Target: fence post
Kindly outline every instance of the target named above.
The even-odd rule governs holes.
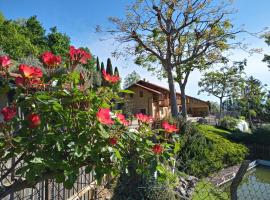
[[[230,187],[231,200],[237,200],[237,189],[243,178],[249,166],[250,161],[248,160],[244,160],[246,161],[243,161],[235,177],[232,182],[232,183]]]
[[[50,194],[49,185],[49,181],[47,178],[45,181],[45,200],[49,200],[50,198]]]

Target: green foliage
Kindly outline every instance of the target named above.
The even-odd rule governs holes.
[[[253,144],[264,145],[270,145],[270,125],[268,124],[267,124],[253,130],[252,134],[240,133],[237,132],[233,134],[229,135],[229,138],[234,141],[238,143],[241,143],[249,145]]]
[[[70,40],[68,36],[64,34],[57,31],[56,27],[51,28],[51,32],[47,35],[45,34],[45,30],[41,23],[40,23],[35,15],[27,19],[6,20],[2,14],[0,16],[0,43],[4,51],[9,55],[15,60],[16,60],[30,56],[38,56],[46,50],[49,50],[58,55],[62,55],[62,58],[66,58],[68,52],[68,48],[70,44]]]
[[[246,67],[246,62],[245,60],[241,62],[234,62],[234,66],[226,66],[222,67],[219,71],[214,71],[206,72],[203,76],[203,78],[199,81],[199,85],[202,89],[198,93],[205,92],[218,98],[219,98],[220,102],[220,112],[222,112],[223,111],[222,106],[224,98],[226,98],[239,95],[239,92],[241,92],[240,87],[242,86],[243,82],[242,73],[243,75],[243,69],[245,65]]]
[[[195,192],[193,193],[192,200],[213,200],[217,199],[222,200],[229,200],[230,198],[228,193],[220,190],[212,184],[206,180],[203,180],[198,183],[197,183],[195,188]]]
[[[230,132],[223,130],[219,129],[212,126],[206,125],[197,125],[197,126],[190,124],[184,131],[183,142],[180,151],[178,155],[178,167],[181,172],[182,169],[185,173],[200,177],[208,176],[210,174],[227,166],[234,165],[241,162],[245,157],[247,153],[247,148],[242,145],[231,142],[224,137]]]
[[[114,71],[114,75],[121,76],[119,74],[118,67],[115,67]]]
[[[219,126],[224,129],[226,129],[232,131],[236,130],[237,124],[239,123],[239,119],[229,116],[227,116],[223,117],[220,121]]]
[[[70,38],[65,34],[58,32],[56,27],[54,27],[49,30],[51,31],[47,36],[47,40],[49,49],[55,54],[57,55],[61,55],[62,58],[66,58],[69,51],[70,42]]]
[[[113,69],[112,64],[110,58],[107,59],[106,72],[108,74],[113,75]]]
[[[171,178],[172,179],[160,181],[153,178],[155,177],[143,176],[139,176],[133,177],[123,174],[121,175],[117,181],[116,186],[115,184],[112,200],[143,200],[141,199],[148,200],[156,200],[160,199],[165,200],[176,200],[176,193],[174,190],[174,186],[178,183],[178,178],[174,175],[170,173],[172,172],[167,171],[167,175],[173,177]]]
[[[19,186],[23,188],[48,178],[55,179],[67,188],[71,188],[79,173],[81,167],[88,167],[88,173],[92,172],[99,183],[105,174],[117,174],[124,173],[128,169],[129,174],[151,176],[155,171],[159,171],[160,180],[166,180],[164,166],[171,165],[174,160],[174,156],[178,149],[174,143],[178,143],[179,137],[173,137],[168,143],[164,131],[152,130],[149,124],[142,123],[137,130],[131,130],[121,122],[117,115],[120,111],[114,109],[117,105],[125,101],[118,95],[129,91],[119,91],[117,84],[106,84],[106,87],[85,87],[85,83],[81,81],[80,65],[71,65],[61,74],[49,76],[32,77],[41,82],[37,85],[31,84],[24,84],[32,81],[30,77],[24,77],[24,82],[20,86],[13,84],[14,79],[9,72],[1,71],[1,87],[5,93],[13,91],[14,95],[10,105],[20,108],[25,117],[21,118],[17,113],[10,121],[5,121],[0,127],[0,158],[2,162],[7,162],[13,157],[22,156],[25,165],[16,167],[15,173],[25,179],[27,183]],[[111,125],[107,124],[99,118],[107,117],[99,113],[101,108],[108,108]],[[32,128],[29,118],[33,113],[40,117],[40,123]],[[162,152],[155,152],[153,148],[155,144],[161,146]],[[10,187],[16,189],[19,180],[14,180]],[[5,187],[1,185],[0,198]],[[110,143],[112,138],[116,140],[115,144]],[[13,191],[9,187],[7,191]],[[47,70],[46,65],[42,67]]]
[[[23,34],[23,28],[19,26],[19,25],[12,21],[5,21],[4,23],[0,24],[0,43],[4,51],[14,59],[16,59],[29,56],[30,55],[38,55],[39,51],[38,47],[31,43],[31,39],[27,37],[27,36]]]
[[[217,102],[211,101],[210,102],[210,112],[211,114],[215,114],[219,113],[219,104]]]
[[[97,56],[96,63],[96,71],[99,72],[101,71],[100,67],[99,58]]]
[[[260,80],[257,79],[252,76],[246,79],[244,84],[242,88],[243,93],[242,97],[238,99],[239,105],[239,110],[241,113],[241,115],[245,116],[248,121],[249,119],[249,122],[251,126],[253,125],[253,121],[256,120],[267,121],[267,110],[264,110],[265,107],[267,107],[267,101],[266,103],[267,97],[267,92]]]
[[[133,84],[137,82],[141,79],[140,75],[135,71],[132,72],[125,77],[124,82],[123,88],[127,88]]]

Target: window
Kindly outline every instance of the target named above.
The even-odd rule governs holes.
[[[164,112],[163,108],[160,108],[160,112],[162,116],[164,113]]]
[[[141,96],[139,97],[143,97],[143,91],[140,91],[139,95]]]

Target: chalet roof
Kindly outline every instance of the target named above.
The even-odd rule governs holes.
[[[156,90],[152,89],[148,87],[146,87],[140,84],[136,83],[133,84],[126,89],[129,89],[134,86],[137,86],[149,91],[153,93],[161,95],[162,93]]]
[[[169,89],[166,88],[152,83],[141,80],[138,81],[138,82],[130,86],[129,88],[133,86],[136,86],[141,87],[151,92],[159,94],[164,94],[164,92],[165,92],[169,93]],[[197,100],[203,102],[208,103],[210,102],[204,101],[202,100],[197,98],[186,95],[188,98]],[[176,93],[179,97],[181,94],[182,93],[176,92]]]

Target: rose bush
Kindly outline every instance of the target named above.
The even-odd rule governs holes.
[[[139,129],[129,129],[130,121],[118,110],[113,109],[119,103],[123,103],[120,93],[125,92],[118,89],[117,84],[121,78],[109,75],[104,72],[104,80],[108,82],[108,86],[96,88],[92,87],[86,88],[82,87],[84,77],[75,69],[78,64],[84,65],[92,56],[83,50],[70,47],[70,59],[68,63],[62,64],[68,68],[65,73],[60,76],[52,76],[46,77],[38,67],[24,65],[20,65],[15,76],[9,73],[6,69],[10,65],[10,61],[0,61],[1,81],[8,90],[16,90],[11,103],[1,110],[4,120],[0,127],[0,162],[7,162],[14,157],[25,163],[23,165],[13,166],[18,177],[11,185],[0,187],[0,198],[8,195],[10,191],[14,191],[29,187],[40,181],[54,178],[59,182],[63,182],[65,187],[71,188],[79,173],[79,168],[84,167],[88,173],[93,172],[96,179],[100,180],[106,174],[117,174],[121,172],[130,173],[130,162],[134,163],[136,173],[144,173],[153,174],[158,170],[162,175],[164,167],[171,163],[174,159],[174,154],[179,150],[178,133],[168,139],[166,132],[176,132],[177,128],[167,123],[164,130],[151,130],[152,118],[142,114],[136,115],[140,123]],[[49,52],[45,52],[41,57],[45,69],[59,67],[62,58]],[[2,175],[1,181],[8,176]]]

